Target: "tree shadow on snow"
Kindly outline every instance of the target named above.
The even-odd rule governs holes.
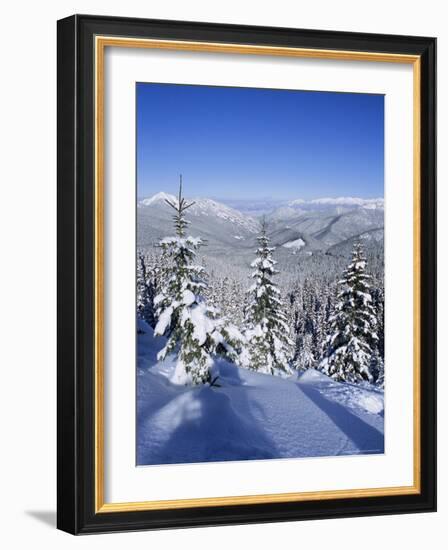
[[[363,454],[377,454],[384,453],[384,435],[378,430],[364,421],[341,405],[328,399],[315,389],[304,384],[299,387],[333,422],[354,444]]]
[[[268,436],[251,410],[252,406],[248,399],[245,391],[231,392],[232,398],[226,393],[234,383],[227,384],[225,376],[219,380],[221,387],[204,386],[199,388],[192,388],[179,394],[178,398],[172,400],[145,423],[146,437],[147,444],[139,445],[138,458],[138,465],[236,461],[279,458],[274,444]]]

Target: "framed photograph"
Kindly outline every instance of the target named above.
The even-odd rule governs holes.
[[[58,527],[72,534],[432,511],[436,509],[436,427],[435,63],[436,39],[77,15],[58,21]]]

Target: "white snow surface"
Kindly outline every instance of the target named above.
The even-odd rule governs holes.
[[[290,206],[299,205],[306,204],[304,203],[308,202],[303,199],[296,199],[294,200],[288,202],[288,203]]]
[[[350,206],[359,206],[363,208],[371,209],[380,208],[384,208],[384,199],[382,198],[365,199],[356,197],[339,197],[337,198],[320,198],[309,201],[309,204],[331,205]]]
[[[189,216],[197,216],[212,217],[224,220],[230,222],[251,233],[257,234],[259,230],[259,222],[251,216],[243,214],[237,210],[222,203],[209,198],[198,197],[196,198],[188,198],[187,202],[192,204],[188,210]],[[140,207],[156,205],[158,203],[165,204],[166,200],[177,204],[177,198],[173,195],[161,191],[150,197],[138,201],[138,206]]]
[[[224,204],[208,198],[195,198],[191,201],[195,203],[193,205],[189,210],[189,214],[197,216],[215,216],[226,221],[229,221],[245,229],[251,233],[258,233],[259,229],[259,225],[258,221],[250,216],[245,215],[238,211]]]
[[[154,195],[148,198],[143,199],[138,202],[138,205],[143,206],[149,206],[158,202],[164,202],[167,200],[173,203],[177,203],[177,199],[175,196],[168,193],[163,192],[159,192]]]
[[[318,371],[310,369],[300,376],[285,378],[261,374],[241,368],[221,359],[216,360],[212,370],[212,378],[217,378],[213,386],[207,385],[191,387],[175,385],[171,381],[175,373],[175,361],[169,357],[163,362],[157,362],[157,353],[165,344],[164,337],[154,337],[152,328],[139,321],[137,380],[137,465],[238,460],[311,457],[379,453],[384,453],[384,427],[383,392],[369,385],[356,385],[336,383]]]
[[[300,238],[295,240],[287,242],[282,245],[285,248],[290,248],[299,249],[305,246],[305,241],[304,243],[303,239]]]
[[[378,208],[384,208],[384,199],[379,197],[374,199],[363,199],[359,197],[326,197],[322,198],[309,200],[297,199],[288,202],[288,206],[309,206],[313,205],[328,206],[355,206],[369,209],[367,210]]]
[[[208,308],[204,303],[200,303],[183,311],[183,321],[189,319],[193,326],[193,338],[197,341],[199,346],[202,346],[205,342],[208,334],[213,332],[215,325],[212,319],[208,318],[207,312]]]

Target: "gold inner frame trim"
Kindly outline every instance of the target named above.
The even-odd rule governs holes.
[[[94,45],[95,73],[95,324],[95,373],[95,430],[95,489],[95,513],[121,512],[251,504],[291,502],[419,494],[421,489],[421,473],[420,376],[421,372],[420,355],[420,331],[421,297],[420,279],[421,265],[421,238],[420,187],[421,145],[420,141],[421,107],[420,89],[421,85],[420,57],[415,55],[283,47],[261,46],[241,44],[129,38],[110,36],[96,36]],[[106,47],[142,48],[151,49],[291,57],[336,60],[364,61],[413,64],[413,257],[414,341],[413,350],[413,485],[406,486],[252,495],[132,502],[108,503],[104,502],[104,56]]]

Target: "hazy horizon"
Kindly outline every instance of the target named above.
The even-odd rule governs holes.
[[[299,196],[289,197],[282,197],[262,196],[243,198],[235,196],[226,197],[222,197],[212,194],[193,195],[186,190],[184,183],[183,188],[183,194],[185,197],[196,198],[206,198],[220,202],[264,202],[268,201],[275,202],[287,202],[303,200],[306,202],[310,202],[314,200],[326,199],[330,199],[334,200],[339,199],[356,199],[367,200],[384,199],[384,195],[369,196],[353,195],[350,196],[340,195],[313,196],[309,198],[305,199]],[[142,200],[150,198],[160,193],[164,193],[176,196],[178,195],[178,186],[172,190],[168,191],[164,189],[159,189],[149,194],[137,196],[137,200]]]

